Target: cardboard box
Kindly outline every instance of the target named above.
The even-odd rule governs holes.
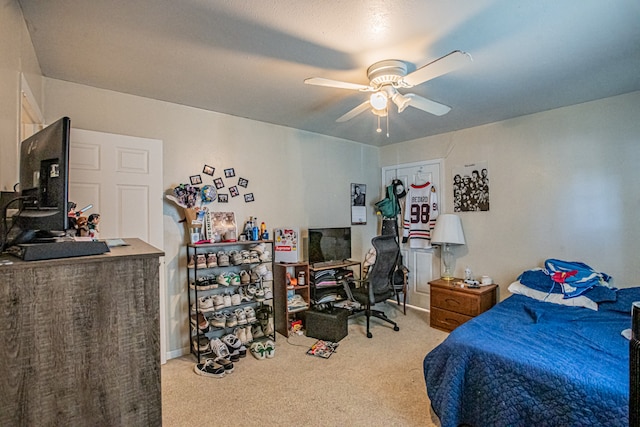
[[[290,262],[294,263],[299,261],[300,251],[300,243],[299,228],[276,228],[274,231],[274,258],[275,262]]]

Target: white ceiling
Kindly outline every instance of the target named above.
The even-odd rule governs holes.
[[[19,0],[44,76],[161,100],[380,146],[464,128],[564,106],[640,90],[640,2],[636,0],[276,0],[122,0],[100,1],[72,0]],[[367,84],[366,69],[374,62],[385,59],[398,59],[408,62],[410,71],[454,50],[470,52],[474,61],[464,68],[414,87],[410,91],[452,107],[449,113],[439,118],[414,108],[390,113],[390,137],[375,132],[377,118],[368,111],[343,124],[334,120],[367,99],[367,93],[302,84],[305,78],[318,77]]]

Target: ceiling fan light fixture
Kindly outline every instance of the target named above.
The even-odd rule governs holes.
[[[382,110],[386,109],[388,101],[388,99],[385,93],[380,91],[379,92],[375,92],[371,94],[370,99],[370,103],[374,110]]]

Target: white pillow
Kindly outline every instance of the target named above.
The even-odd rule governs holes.
[[[513,294],[520,294],[540,301],[569,306],[573,306],[584,307],[596,311],[598,310],[598,304],[590,299],[583,296],[579,296],[571,298],[564,299],[562,293],[548,293],[532,289],[524,285],[518,281],[517,281],[508,286],[508,290]]]

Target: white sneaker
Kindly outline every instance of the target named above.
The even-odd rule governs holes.
[[[242,344],[246,344],[246,333],[245,328],[237,328],[234,332],[234,333],[238,339],[239,339]]]
[[[203,297],[199,297],[198,300],[198,309],[203,312],[215,311],[213,299],[211,296],[205,296]]]
[[[264,351],[265,349],[265,354],[267,358],[273,358],[275,355],[275,342],[271,340],[267,340],[263,343]]]
[[[268,300],[273,299],[273,294],[270,286],[264,286],[263,288],[264,292],[264,296],[265,300]]]
[[[218,338],[216,338],[211,340],[210,345],[212,351],[219,357],[225,358],[229,358],[230,354],[228,347]]]
[[[255,311],[252,306],[247,306],[244,308],[244,312],[246,316],[246,320],[248,323],[252,323],[256,321],[257,320],[256,316]]]
[[[259,253],[260,254],[264,252],[266,248],[266,247],[265,243],[260,243],[251,246],[250,249],[255,251]]]
[[[220,328],[224,328],[226,325],[226,318],[224,314],[218,312],[213,315],[210,320],[211,325],[214,327]]]
[[[203,254],[198,254],[196,260],[196,265],[198,269],[202,269],[207,268],[206,256]]]
[[[246,341],[245,345],[249,343],[253,342],[253,338],[252,331],[250,326],[246,326],[248,327],[245,327],[245,330],[247,342]]]
[[[223,295],[219,294],[217,294],[212,297],[215,311],[216,310],[220,310],[224,308],[225,304]]]
[[[266,251],[259,255],[259,260],[262,262],[269,262],[271,261],[271,257],[270,252]]]
[[[224,307],[230,307],[232,306],[232,302],[231,297],[229,294],[225,294],[223,295]]]
[[[225,286],[229,286],[230,284],[230,280],[229,276],[222,274],[221,274],[216,277],[216,282],[220,285]]]
[[[236,293],[235,293],[230,296],[231,301],[231,305],[236,306],[241,304],[241,298],[240,294]]]
[[[196,256],[192,255],[189,260],[188,264],[188,268],[194,268],[195,266],[195,257]]]
[[[234,311],[234,312],[237,318],[238,325],[246,325],[247,323],[247,317],[245,311],[239,308]]]
[[[229,284],[233,286],[238,286],[241,284],[241,280],[240,276],[234,273],[230,273],[232,274],[229,274]]]
[[[274,333],[273,322],[273,317],[271,316],[269,316],[267,323],[267,324],[263,329],[264,334],[270,336],[272,336]]]
[[[238,325],[236,315],[233,313],[225,313],[226,322],[226,326],[227,328],[234,327]]]
[[[268,271],[266,265],[262,264],[258,264],[260,265],[255,266],[252,270],[260,277],[264,276]]]
[[[217,256],[213,253],[208,253],[207,256],[207,268],[212,268],[217,267]]]
[[[258,324],[254,324],[252,327],[252,335],[254,339],[258,339],[263,337],[265,336],[261,326]]]

